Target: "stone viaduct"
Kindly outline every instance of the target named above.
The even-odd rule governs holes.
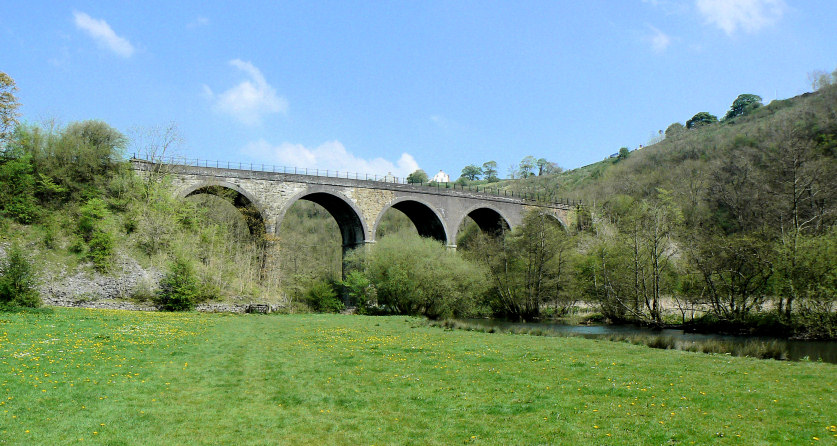
[[[466,217],[471,217],[483,231],[493,232],[502,229],[512,229],[521,223],[524,215],[533,208],[553,216],[566,226],[574,203],[563,203],[539,201],[532,197],[511,196],[501,193],[398,183],[391,177],[378,180],[344,172],[315,172],[295,173],[295,169],[269,167],[260,171],[256,165],[222,167],[220,163],[194,160],[190,162],[160,163],[131,159],[132,167],[142,175],[165,175],[171,178],[177,194],[182,197],[203,193],[215,193],[226,188],[226,194],[233,195],[236,207],[250,216],[251,230],[254,234],[263,233],[268,241],[281,239],[279,228],[284,215],[297,200],[309,200],[322,206],[334,217],[341,232],[344,253],[356,247],[375,242],[377,228],[384,214],[391,208],[401,211],[412,221],[421,236],[433,238],[455,249],[457,232]]]

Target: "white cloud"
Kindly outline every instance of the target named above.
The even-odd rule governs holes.
[[[301,144],[295,144],[286,142],[274,146],[263,139],[246,145],[243,150],[246,154],[263,160],[267,163],[281,166],[296,167],[334,171],[345,172],[364,174],[372,174],[380,176],[391,174],[402,179],[419,168],[414,158],[408,153],[402,153],[397,161],[393,162],[382,158],[366,159],[358,157],[348,151],[340,141],[329,141],[313,148],[308,148]]]
[[[110,50],[120,56],[128,58],[134,53],[134,46],[126,39],[117,35],[106,21],[94,19],[84,12],[73,11],[75,26],[82,30],[95,40],[98,44]]]
[[[219,112],[229,114],[246,125],[260,125],[263,115],[274,113],[287,113],[288,103],[286,99],[277,95],[276,90],[268,84],[260,70],[250,63],[235,59],[229,63],[247,74],[249,78],[222,93],[215,95],[207,85],[203,86],[205,95],[214,102],[213,108]]]
[[[670,46],[671,42],[671,38],[660,30],[653,26],[648,25],[652,33],[647,39],[650,43],[652,48],[655,52],[662,53]]]
[[[207,26],[210,24],[210,20],[207,18],[203,16],[198,16],[196,19],[186,25],[188,29],[194,29],[200,27]]]
[[[739,28],[749,33],[753,33],[764,27],[772,25],[780,19],[786,10],[786,6],[783,0],[696,0],[696,7],[707,23],[712,24],[723,30],[726,34],[731,35]]]
[[[447,119],[444,117],[440,115],[431,115],[429,119],[432,122],[437,126],[442,129],[447,129],[451,126],[451,122]]]

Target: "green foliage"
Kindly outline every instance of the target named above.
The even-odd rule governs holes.
[[[90,241],[96,232],[100,231],[102,226],[111,215],[107,208],[107,204],[102,199],[94,198],[87,201],[80,209],[80,215],[78,223],[78,233],[82,236],[85,241]]]
[[[774,271],[775,253],[771,244],[762,237],[755,235],[703,235],[693,239],[689,244],[690,263],[699,278],[696,282],[702,284],[699,288],[692,290],[692,293],[703,297],[716,315],[727,320],[741,322],[754,310],[759,308],[770,291],[771,284],[770,280]]]
[[[0,71],[0,151],[3,147],[3,144],[7,139],[13,129],[17,126],[19,113],[18,110],[20,105],[15,95],[17,90],[15,82],[9,75],[4,72]]]
[[[679,122],[675,122],[668,126],[665,131],[665,138],[673,138],[678,136],[685,131],[685,127]]]
[[[482,171],[485,176],[485,178],[489,183],[499,181],[498,174],[498,167],[496,161],[488,161],[482,164]]]
[[[791,320],[794,304],[801,305],[798,312],[809,337],[831,339],[837,337],[837,317],[835,313],[837,305],[837,235],[837,229],[832,228],[828,233],[817,235],[799,235],[795,237],[788,236],[781,240],[776,268],[776,292],[786,298],[780,301],[779,311],[784,311],[783,315],[786,321]]]
[[[537,166],[537,161],[535,157],[530,155],[525,157],[520,161],[518,173],[521,178],[527,178],[534,175],[533,169]]]
[[[168,271],[160,282],[160,289],[153,302],[165,311],[187,311],[192,310],[199,299],[200,295],[196,276],[192,264],[183,259],[177,258],[169,266]]]
[[[752,94],[740,94],[734,101],[730,109],[723,118],[726,121],[739,116],[743,116],[762,106],[762,99],[760,96]]]
[[[110,266],[114,251],[114,237],[111,231],[111,215],[105,202],[97,197],[87,201],[80,209],[80,215],[77,228],[78,234],[87,245],[87,258],[92,261],[98,270],[105,271]]]
[[[538,176],[560,173],[562,169],[555,163],[549,161],[544,158],[540,158],[536,160],[536,165],[538,168]]]
[[[111,179],[124,164],[122,154],[127,140],[121,133],[101,121],[84,121],[72,123],[65,128],[54,128],[44,129],[40,127],[23,125],[18,128],[8,144],[14,149],[31,156],[31,160],[37,174],[50,179],[51,183],[39,196],[42,201],[78,201],[101,196]]]
[[[371,282],[361,270],[354,270],[349,272],[341,283],[346,293],[350,303],[356,306],[358,312],[362,314],[366,308],[373,304],[374,294],[374,288]]]
[[[377,304],[391,313],[398,314],[423,315],[433,319],[452,317],[463,317],[474,313],[477,299],[486,289],[483,270],[476,265],[466,261],[455,252],[449,252],[445,246],[435,240],[413,236],[400,237],[386,237],[378,241],[366,254],[360,253],[365,274],[374,286],[377,297]]]
[[[21,223],[26,224],[34,222],[41,212],[35,197],[35,179],[31,162],[31,156],[8,151],[10,152],[0,153],[0,213]]]
[[[478,180],[481,175],[483,174],[483,170],[479,167],[473,164],[466,166],[462,169],[461,174],[461,178],[463,178],[471,181]]]
[[[428,183],[429,178],[426,172],[422,169],[418,169],[407,176],[406,181],[409,183]]]
[[[617,160],[622,160],[627,159],[630,154],[630,150],[626,147],[621,147],[619,150]]]
[[[33,263],[27,259],[19,245],[15,243],[8,248],[5,259],[0,260],[0,303],[11,306],[28,307],[37,307],[41,306],[41,300],[35,285],[36,276]]]
[[[106,271],[111,266],[115,245],[114,237],[110,232],[104,231],[96,231],[88,242],[88,249],[87,256],[99,271]]]
[[[345,306],[338,298],[333,284],[324,280],[316,280],[308,286],[305,296],[305,302],[314,312],[329,313],[336,313],[342,311]]]
[[[686,121],[686,129],[692,129],[697,128],[719,122],[718,121],[718,118],[715,116],[707,112],[699,112],[690,119]]]
[[[660,189],[656,199],[634,200],[631,196],[617,195],[606,203],[605,212],[609,223],[600,222],[596,231],[589,242],[585,260],[578,270],[578,279],[584,284],[580,287],[590,301],[598,301],[604,314],[614,320],[631,320],[660,325],[663,321],[662,299],[671,295],[677,287],[678,268],[673,259],[675,247],[672,239],[682,223],[682,215],[668,191]]]
[[[467,256],[478,261],[487,268],[492,283],[488,295],[488,303],[495,315],[522,320],[532,320],[539,317],[542,305],[553,302],[558,307],[562,301],[573,301],[572,297],[568,296],[568,280],[569,254],[573,240],[553,217],[536,211],[526,214],[522,226],[509,233],[496,236],[482,234],[476,243],[472,243]]]

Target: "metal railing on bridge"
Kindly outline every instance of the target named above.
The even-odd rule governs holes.
[[[582,205],[582,201],[568,198],[556,198],[545,192],[518,192],[482,185],[465,185],[452,182],[409,182],[406,178],[389,175],[364,174],[355,172],[310,168],[303,168],[272,165],[261,163],[234,162],[170,156],[160,157],[133,154],[131,159],[161,164],[197,167],[232,169],[248,171],[302,175],[344,179],[375,181],[412,186],[418,188],[435,188],[439,193],[443,190],[459,190],[499,197],[517,198],[533,202],[576,207]]]

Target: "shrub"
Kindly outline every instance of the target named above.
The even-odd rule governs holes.
[[[468,316],[473,313],[476,301],[485,292],[487,285],[485,272],[477,265],[467,261],[454,252],[449,252],[439,241],[415,236],[384,237],[372,247],[366,256],[365,273],[376,289],[378,304],[393,314],[423,315],[433,319]]]
[[[90,259],[98,270],[103,271],[107,269],[114,252],[114,243],[113,236],[108,232],[96,232],[89,242],[89,249],[87,255],[88,259]]]
[[[96,232],[100,230],[104,221],[109,218],[110,214],[107,208],[107,204],[102,199],[94,198],[89,200],[79,209],[80,213],[78,224],[78,232],[86,242],[90,240]]]
[[[310,285],[305,295],[305,300],[307,304],[313,311],[318,312],[335,313],[340,311],[344,308],[344,304],[337,298],[337,294],[332,284],[323,280],[317,280]]]
[[[110,230],[110,213],[105,202],[97,197],[87,201],[80,209],[80,215],[77,228],[79,236],[87,243],[86,257],[92,261],[98,270],[105,271],[110,264],[114,250],[114,237]],[[78,246],[80,252],[84,252],[84,246]]]
[[[156,294],[154,289],[155,285],[151,279],[147,277],[144,277],[139,280],[130,292],[129,297],[132,301],[140,303],[150,301],[154,301]]]
[[[374,288],[371,282],[363,272],[355,270],[348,273],[345,280],[341,282],[348,296],[350,303],[356,306],[359,313],[364,314],[368,307],[373,304],[374,292]]]
[[[33,264],[25,257],[22,250],[17,244],[13,244],[8,251],[5,259],[0,264],[0,303],[13,306],[30,307],[37,307],[41,305],[41,300],[38,292],[35,286],[35,272]]]
[[[38,217],[40,210],[34,195],[35,189],[35,182],[29,156],[25,156],[4,162],[0,161],[0,212],[23,224],[31,223]]]
[[[153,302],[163,310],[168,311],[187,311],[193,309],[199,297],[199,289],[193,268],[188,262],[182,259],[177,259],[170,266],[168,271],[160,283],[160,289]]]

